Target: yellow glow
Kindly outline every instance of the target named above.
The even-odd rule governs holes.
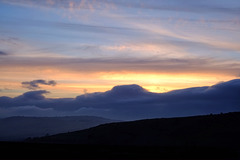
[[[152,92],[166,92],[177,89],[189,88],[190,87],[209,86],[213,85],[218,82],[222,80],[223,77],[204,74],[163,74],[143,73],[112,73],[110,74],[106,74],[101,76],[102,79],[106,79],[106,80],[118,82],[121,84],[123,84],[127,82],[131,84],[138,84]],[[233,79],[235,77],[230,76],[226,76],[224,77],[225,81]]]
[[[21,82],[26,81],[30,81],[38,79],[51,80],[57,81],[57,85],[55,86],[40,85],[40,89],[47,90],[51,92],[51,94],[47,94],[46,97],[53,98],[65,97],[66,98],[73,98],[79,95],[87,93],[100,92],[104,92],[108,90],[117,85],[137,84],[148,90],[152,92],[158,92],[158,93],[171,91],[172,90],[193,87],[206,86],[210,86],[215,84],[221,81],[227,81],[235,78],[234,76],[218,74],[198,73],[147,73],[119,72],[94,72],[90,73],[82,72],[76,72],[51,68],[21,68],[11,68],[11,70],[4,69],[0,69],[0,72],[2,76],[0,79],[0,90],[1,88],[0,96],[7,96],[14,97],[19,95],[30,90],[22,87]]]

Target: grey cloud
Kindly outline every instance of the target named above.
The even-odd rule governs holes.
[[[2,22],[5,27],[16,25],[20,28],[28,28],[30,29],[26,31],[24,30],[21,32],[28,34],[38,35],[39,33],[39,27],[45,28],[49,28],[55,32],[50,32],[46,30],[41,31],[41,35],[47,35],[47,37],[51,36],[52,37],[58,37],[58,42],[62,40],[65,41],[68,39],[71,39],[71,41],[75,41],[79,44],[79,38],[81,39],[84,35],[84,42],[87,43],[93,43],[92,39],[99,39],[99,41],[102,41],[102,36],[104,35],[105,42],[106,41],[112,42],[114,41],[118,41],[122,42],[123,39],[130,41],[130,39],[134,39],[136,37],[143,37],[149,34],[149,31],[147,31],[140,29],[128,27],[117,27],[113,25],[106,24],[100,25],[89,24],[83,23],[67,23],[54,21],[38,20],[29,19],[23,18],[20,18],[16,19],[12,19],[6,22]],[[59,51],[59,48],[51,49],[53,47],[47,47],[47,51],[49,49],[56,51]],[[49,42],[52,39],[48,39]],[[56,40],[54,40],[54,43],[56,43]],[[89,33],[94,33],[92,34],[87,34]],[[1,23],[1,18],[0,21]]]
[[[64,23],[60,23],[58,22],[54,23],[48,22],[49,25],[51,25],[59,27],[65,29],[80,31],[89,32],[106,33],[111,33],[126,34],[127,30],[128,31],[130,32],[127,34],[132,34],[134,32],[139,31],[137,32],[141,33],[139,32],[144,30],[130,28],[124,27],[117,27],[105,26],[89,25],[84,24]]]
[[[43,58],[19,57],[13,57],[9,58],[5,57],[1,59],[0,67],[6,67],[17,66],[34,68],[35,67],[47,67],[67,70],[76,71],[84,73],[99,72],[125,71],[144,72],[151,72],[160,73],[164,72],[171,73],[193,73],[218,73],[238,76],[240,68],[240,64],[237,62],[233,62],[225,60],[219,60],[211,58],[162,58],[158,57],[140,58],[134,58],[136,59],[128,58],[91,58],[87,59],[79,58]]]
[[[156,46],[160,44],[161,45],[165,45],[163,44],[169,45],[169,44],[177,47],[184,48],[186,50],[196,50],[208,52],[221,51],[239,51],[240,48],[238,47],[232,48],[234,47],[221,46],[213,45],[213,44],[196,41],[192,41],[180,39],[172,40],[163,39],[155,38],[151,38],[150,43],[148,41],[144,40],[138,43],[147,43],[151,44],[156,45]]]
[[[42,95],[44,94],[51,93],[45,90],[39,90],[37,91],[33,91],[27,92],[20,96],[16,97],[16,99],[21,100],[43,100],[46,98]]]
[[[18,25],[23,27],[30,26],[35,26],[40,27],[38,26],[47,27],[51,27],[55,29],[62,29],[72,31],[70,32],[75,31],[80,32],[78,31],[87,32],[99,33],[114,34],[132,34],[136,33],[139,34],[145,31],[145,30],[127,27],[105,26],[107,25],[95,25],[80,23],[67,23],[54,21],[36,20],[26,19],[22,18],[22,19],[8,21],[8,24],[13,25]],[[21,21],[27,21],[24,23],[20,23],[18,22],[23,22]]]
[[[29,106],[37,106],[37,105],[42,103],[43,101],[43,104],[46,104],[47,100],[44,95],[49,93],[51,93],[45,90],[39,90],[37,91],[30,91],[18,96],[14,98],[6,97],[7,96],[0,97],[0,108],[4,108],[6,109],[14,107]],[[46,106],[42,106],[42,108],[47,108]],[[0,116],[4,116],[2,115],[0,115]]]
[[[40,88],[39,84],[40,85],[46,85],[55,86],[57,84],[56,81],[53,80],[47,81],[40,79],[38,80],[37,80],[22,82],[22,86],[25,88],[27,88],[31,90],[35,90]]]
[[[42,1],[24,0],[2,0],[2,2],[8,3],[16,5],[31,6],[35,6],[47,8],[54,8],[77,9],[88,9],[92,10],[99,9],[117,9],[120,7],[131,8],[148,9],[173,11],[203,13],[216,12],[232,14],[239,14],[240,12],[240,4],[235,6],[231,8],[226,8],[228,7],[218,4],[220,3],[212,4],[208,2],[210,1],[200,1],[184,0],[178,1],[180,0],[174,0],[168,1],[160,0],[154,1],[156,0],[140,1],[130,1],[120,0],[122,1],[109,0],[93,1],[95,0],[81,1],[76,0],[66,1],[60,1],[60,2],[55,0],[51,1],[54,3],[49,3],[49,1],[41,0]]]
[[[44,101],[47,99],[44,97],[44,93],[45,94],[51,93],[45,90],[39,90],[37,91],[30,91],[23,94],[14,98],[6,97],[7,96],[0,97],[0,108],[3,107],[9,107],[22,106],[26,106],[30,104],[33,105],[37,102]]]
[[[206,52],[215,51],[239,51],[239,48],[233,48],[221,46],[216,46],[206,43],[194,41],[180,40],[174,40],[167,42],[167,41],[163,43],[166,43],[181,47],[184,47],[186,49],[192,49],[196,50],[197,49],[202,50],[206,50]]]
[[[66,0],[62,1],[56,0],[50,0],[52,1],[44,0],[39,1],[31,0],[24,0],[18,1],[20,0],[2,0],[3,2],[15,5],[30,6],[35,6],[46,8],[54,8],[75,9],[73,8],[82,9],[97,9],[104,6],[101,5],[103,5],[106,7],[109,5],[106,3],[111,1],[106,1],[104,0],[100,1],[90,0],[86,1],[82,0]]]
[[[19,107],[5,108],[0,108],[0,113],[5,117],[9,117],[14,115],[15,116],[33,116],[31,115],[38,116],[45,116],[43,117],[50,116],[57,116],[57,113],[52,109],[51,108],[45,109],[34,106],[17,106]]]
[[[3,51],[0,51],[0,56],[3,55],[8,55],[8,53]]]
[[[148,94],[148,91],[140,86],[139,86],[135,84],[131,85],[117,86],[114,87],[109,91],[104,94],[107,94],[108,96],[120,98],[138,97],[143,95]]]
[[[214,4],[209,3],[209,1],[198,1],[180,0],[182,1],[177,0],[169,1],[160,0],[156,1],[144,1],[141,3],[134,1],[128,2],[124,1],[120,1],[114,2],[115,4],[129,8],[149,9],[156,10],[168,11],[185,12],[204,13],[212,13],[216,12],[219,13],[238,14],[240,13],[240,4],[237,6],[230,8],[231,7],[227,8],[226,6],[219,5],[218,3]]]
[[[136,85],[131,85],[115,86],[110,91],[91,93],[78,96],[75,98],[66,98],[52,99],[44,97],[43,94],[49,93],[44,90],[27,92],[15,98],[4,97],[0,97],[0,109],[7,111],[8,109],[13,111],[12,108],[20,107],[11,114],[20,113],[24,114],[24,112],[19,112],[27,109],[22,106],[35,106],[39,112],[43,112],[47,110],[51,110],[51,115],[88,115],[101,116],[111,118],[127,120],[139,119],[146,118],[163,117],[186,116],[204,114],[225,112],[236,111],[240,111],[240,79],[236,79],[227,82],[223,82],[212,86],[190,88],[163,93],[155,93],[149,92],[140,86]],[[5,115],[0,115],[2,117]]]

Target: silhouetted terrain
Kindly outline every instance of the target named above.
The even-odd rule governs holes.
[[[174,147],[142,146],[129,146],[95,145],[66,144],[33,143],[13,142],[0,142],[0,159],[41,159],[39,160],[48,159],[69,159],[82,159],[84,160],[89,159],[94,160],[92,159],[100,160],[104,159],[111,160],[109,159],[124,160],[133,159],[137,160],[162,159],[166,160],[167,159],[192,159],[190,160],[196,159],[201,160],[205,159],[209,160],[211,159],[240,160],[239,151],[227,148],[207,147]]]
[[[73,131],[80,130],[96,126],[100,124],[114,122],[114,120],[107,119],[99,117],[89,116],[80,116],[58,117],[22,117],[18,116],[20,117],[12,117],[1,119],[0,120],[0,140],[23,140],[29,137],[35,137],[55,134],[60,133],[69,132]]]
[[[177,118],[148,119],[129,122],[124,122],[105,124],[88,129],[38,138],[28,139],[24,142],[0,142],[0,148],[1,154],[0,158],[9,159],[95,159],[228,159],[240,159],[240,129],[239,125],[240,119],[240,112],[231,113],[215,115],[200,116]]]
[[[240,146],[240,112],[234,112],[236,113],[231,113],[215,115],[199,116],[180,118],[172,118],[152,119],[117,123],[105,124],[92,128],[84,130],[50,136],[34,139],[31,141],[36,142],[52,143],[75,144],[99,145],[140,146],[159,146],[163,147],[167,146],[182,147],[231,147],[235,148]]]

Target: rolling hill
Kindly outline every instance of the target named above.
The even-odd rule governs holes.
[[[178,118],[170,118],[150,119],[127,122],[112,123],[100,125],[92,128],[79,131],[72,132],[32,139],[31,142],[52,143],[72,144],[95,145],[103,145],[126,146],[159,146],[164,147],[168,146],[181,147],[221,147],[225,148],[234,147],[239,147],[240,141],[240,112],[233,112],[231,113],[214,115],[198,116]]]
[[[27,117],[17,116],[15,117],[11,117],[0,119],[0,140],[3,141],[16,141],[23,140],[29,137],[38,137],[60,133],[69,132],[73,131],[80,130],[96,126],[100,124],[108,123],[113,122],[117,122],[114,120],[112,120],[99,117],[89,116],[77,116],[55,117]]]

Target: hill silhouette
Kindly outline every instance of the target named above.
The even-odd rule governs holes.
[[[31,142],[52,143],[72,144],[95,145],[103,145],[126,146],[157,146],[164,147],[168,146],[181,147],[209,147],[238,148],[240,143],[240,112],[233,112],[231,113],[214,115],[198,116],[178,118],[170,118],[150,119],[127,122],[122,122],[99,125],[99,126],[84,130],[66,133],[32,139]]]
[[[171,118],[149,119],[127,122],[123,122],[106,124],[84,130],[60,134],[38,138],[28,139],[23,142],[0,142],[1,158],[12,159],[118,159],[116,160],[123,159],[220,159],[233,160],[240,158],[240,140],[239,136],[240,130],[239,124],[240,120],[240,112],[234,112],[234,113],[200,116],[176,118]]]
[[[23,140],[29,137],[38,137],[60,133],[75,131],[84,129],[96,126],[100,124],[108,123],[113,122],[117,122],[114,120],[112,120],[104,118],[92,116],[76,116],[54,117],[32,117],[14,116],[16,117],[11,117],[0,119],[0,140],[9,141],[16,141]]]

